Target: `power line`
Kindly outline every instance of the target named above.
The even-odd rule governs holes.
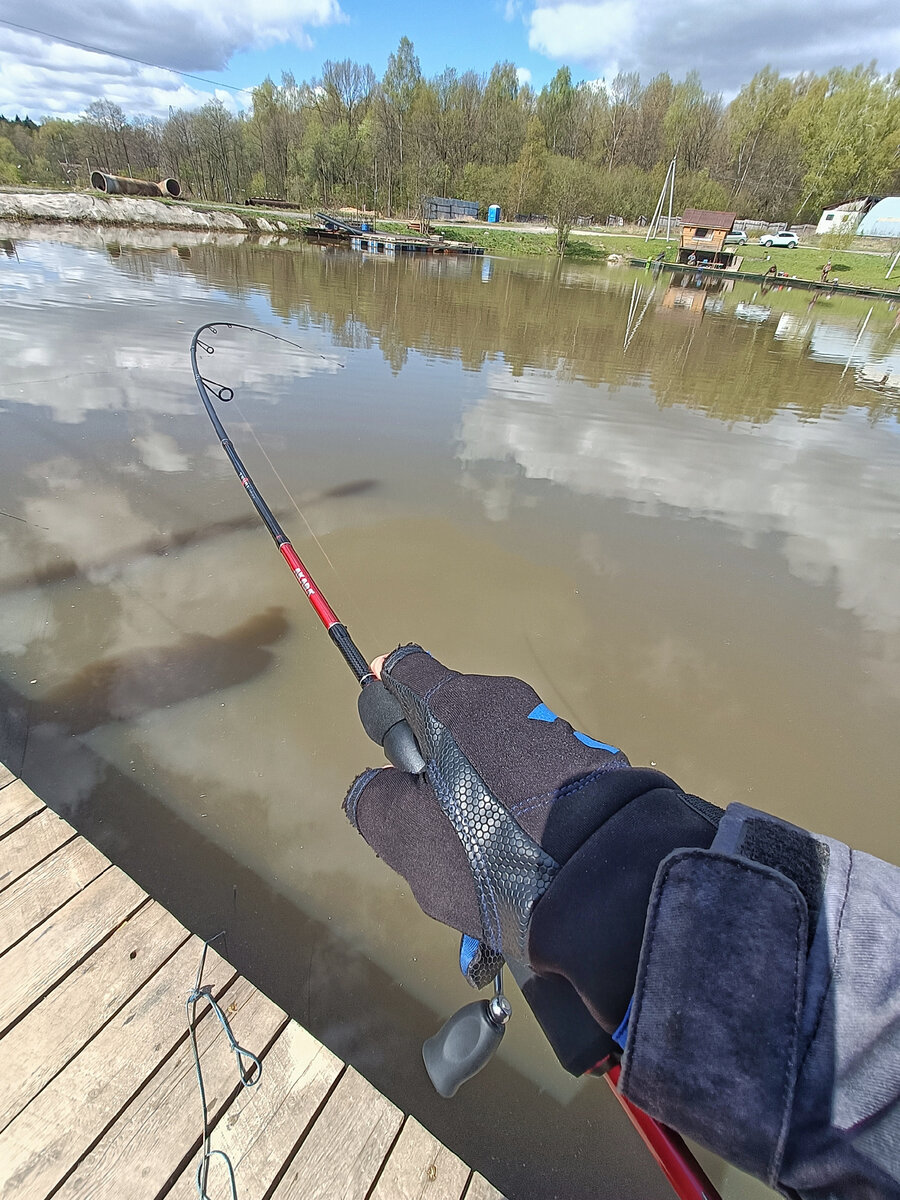
[[[16,23],[0,17],[0,24],[18,30],[26,32],[93,53],[114,57],[125,61],[175,74],[182,77],[207,84],[215,88],[221,87],[234,92],[252,95],[252,89],[243,88],[199,76],[173,68],[150,62],[108,49],[79,42],[66,37]]]

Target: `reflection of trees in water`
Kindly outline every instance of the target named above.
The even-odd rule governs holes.
[[[889,393],[857,390],[849,378],[842,387],[839,369],[808,357],[809,337],[776,340],[773,325],[754,326],[737,321],[729,313],[697,313],[683,320],[656,301],[625,356],[622,351],[633,276],[577,268],[495,263],[490,283],[482,283],[482,262],[463,258],[352,255],[341,249],[301,246],[279,252],[248,243],[224,252],[212,246],[195,246],[191,260],[166,260],[166,268],[187,271],[240,297],[262,291],[278,316],[306,326],[324,326],[339,346],[365,350],[377,345],[395,373],[403,369],[411,349],[428,356],[458,359],[467,370],[479,370],[489,361],[501,359],[516,377],[530,368],[550,372],[557,378],[613,387],[648,381],[659,406],[684,405],[725,421],[764,422],[787,408],[812,419],[856,405],[867,410],[872,419],[900,414],[900,401]],[[116,263],[121,269],[145,274],[149,258],[123,255]]]

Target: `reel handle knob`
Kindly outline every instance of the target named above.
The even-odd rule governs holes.
[[[438,1093],[445,1098],[451,1098],[461,1085],[478,1073],[489,1061],[500,1045],[512,1010],[509,1001],[501,994],[489,1000],[479,1000],[465,1006],[453,1014],[436,1034],[423,1043],[423,1059],[430,1079]]]

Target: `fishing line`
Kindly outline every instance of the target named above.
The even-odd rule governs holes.
[[[49,532],[49,527],[44,527],[19,516],[0,510],[0,515],[38,529]]]
[[[236,400],[234,400],[235,409],[243,421],[248,432],[253,439],[288,498],[305,525],[310,535],[331,569],[339,579],[340,575],[321,542],[290,491],[269,455],[266,451]]]
[[[359,606],[353,599],[353,589],[330,557],[321,541],[260,440],[234,394],[234,389],[229,387],[225,390],[231,393],[230,403],[234,404],[235,409],[291,504],[297,513],[335,577],[347,591],[349,601],[348,605],[355,617],[365,620]],[[257,332],[297,350],[306,355],[311,353],[297,343],[268,331],[242,325],[229,324],[225,327],[245,329],[250,332]],[[324,355],[319,353],[316,357],[325,362],[331,361]]]

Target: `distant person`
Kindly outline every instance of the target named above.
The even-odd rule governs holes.
[[[823,267],[821,273],[821,283],[828,283],[828,277],[832,269],[832,263],[830,258]]]
[[[696,254],[692,251],[689,256],[687,261],[688,265],[694,265],[697,263],[697,259]]]
[[[621,1062],[620,1089],[635,1105],[791,1197],[807,1200],[887,1200],[900,1197],[900,869],[741,803],[722,809],[689,793],[656,769],[632,766],[622,750],[571,729],[520,679],[459,674],[413,644],[371,664],[399,702],[428,765],[419,777],[392,768],[365,771],[354,781],[343,803],[347,816],[380,857],[406,879],[425,913],[463,933],[459,967],[473,987],[486,987],[505,958],[512,960],[524,994],[561,1064],[575,1076]]]

